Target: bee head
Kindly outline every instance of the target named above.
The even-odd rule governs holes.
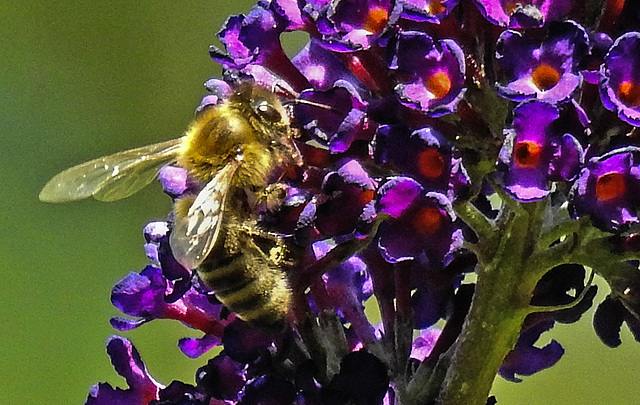
[[[247,109],[249,113],[263,125],[267,127],[284,127],[289,125],[289,117],[278,96],[274,93],[265,89],[254,83],[243,83],[238,88],[230,98],[231,103],[237,106]]]

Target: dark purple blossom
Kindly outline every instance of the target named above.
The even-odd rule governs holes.
[[[376,128],[375,124],[369,121],[366,114],[367,103],[362,99],[357,90],[349,81],[337,81],[332,88],[325,91],[307,90],[301,93],[299,99],[306,100],[329,108],[324,109],[315,105],[299,104],[295,105],[295,112],[299,124],[312,139],[322,146],[327,148],[333,153],[346,152],[355,140],[367,140],[371,138]]]
[[[340,58],[330,51],[319,45],[318,40],[311,40],[292,60],[293,63],[308,80],[315,90],[327,91],[331,89],[338,81],[351,83],[351,88],[358,82],[352,72],[341,62]]]
[[[246,375],[245,364],[236,361],[232,359],[223,351],[217,356],[209,360],[207,364],[199,369],[196,373],[196,382],[199,387],[213,397],[222,400],[233,400],[237,399],[239,393],[246,383]]]
[[[401,8],[394,0],[338,0],[329,2],[309,3],[306,10],[315,21],[316,27],[322,38],[321,45],[330,50],[338,52],[349,52],[359,50],[365,50],[377,45],[380,38],[386,31],[388,27],[392,27],[400,16]]]
[[[206,296],[191,289],[179,299],[172,302],[166,302],[165,297],[174,285],[163,276],[161,270],[157,267],[149,265],[139,273],[131,273],[115,285],[112,291],[112,302],[120,311],[138,319],[112,318],[111,323],[114,328],[121,330],[130,330],[155,319],[172,319],[180,321],[189,327],[203,331],[205,335],[199,339],[191,338],[180,340],[179,347],[190,357],[197,357],[211,348],[220,344],[222,335],[226,321],[220,319],[220,312],[223,306],[210,304]]]
[[[556,106],[543,102],[534,101],[521,104],[514,109],[514,115],[513,128],[507,132],[503,146],[500,152],[500,159],[507,167],[504,181],[505,189],[520,201],[532,201],[541,199],[548,195],[550,191],[548,181],[565,181],[570,180],[576,176],[584,159],[584,152],[578,140],[570,133],[555,132],[553,126],[560,118],[560,111]]]
[[[499,94],[508,99],[516,101],[522,101],[536,99],[554,103],[566,102],[578,89],[583,81],[578,68],[582,58],[586,55],[588,48],[588,36],[584,28],[572,21],[567,21],[560,23],[554,23],[549,27],[546,37],[541,42],[526,36],[522,32],[508,30],[502,33],[497,43],[496,57],[503,74],[503,79],[497,87]]]
[[[553,307],[568,305],[570,307],[548,312],[537,313],[536,316],[541,317],[545,317],[561,323],[572,323],[577,322],[586,311],[592,306],[594,298],[597,292],[597,286],[593,285],[585,285],[585,270],[584,266],[573,263],[556,266],[543,276],[537,284],[531,299],[531,304],[540,307],[554,308]],[[576,302],[579,298],[580,302]]]
[[[457,227],[454,223],[456,216],[447,197],[442,194],[434,192],[425,192],[423,187],[411,178],[398,177],[389,180],[378,190],[377,211],[391,216],[395,218],[381,227],[378,245],[383,256],[388,262],[395,263],[413,259],[424,253],[433,266],[441,262],[446,254],[451,250],[452,241]]]
[[[375,156],[380,162],[393,165],[402,172],[410,175],[421,183],[426,189],[445,193],[452,200],[464,193],[468,186],[468,176],[461,163],[461,159],[454,157],[452,147],[442,134],[430,127],[424,127],[411,131],[403,126],[382,125],[377,131],[375,141]]]
[[[474,0],[480,11],[487,20],[496,25],[514,28],[525,28],[542,26],[548,22],[562,18],[570,11],[574,3],[574,0],[530,0],[517,2],[504,0]]]
[[[433,117],[437,117],[454,112],[464,93],[465,67],[463,50],[454,41],[446,39],[437,41],[425,33],[417,31],[403,31],[398,34],[393,50],[393,55],[389,65],[390,69],[396,72],[398,83],[395,87],[395,91],[401,103]]]
[[[227,69],[236,69],[252,76],[256,82],[268,85],[274,80],[271,72],[276,72],[290,83],[294,89],[302,89],[307,87],[307,81],[293,65],[284,52],[279,37],[287,29],[291,27],[288,21],[276,12],[284,12],[285,8],[275,7],[276,15],[272,10],[265,8],[268,4],[260,3],[254,7],[247,16],[241,14],[230,17],[217,35],[226,48],[226,53],[214,46],[210,46],[210,56]],[[290,5],[286,9],[290,10]]]
[[[640,149],[635,147],[626,147],[617,149],[598,157],[591,158],[585,167],[580,173],[572,189],[572,200],[575,216],[590,215],[595,224],[606,229],[615,230],[638,222],[637,210],[640,205],[640,173],[638,165],[640,161]]]
[[[145,365],[142,361],[136,348],[132,345],[130,341],[124,338],[116,336],[111,336],[107,342],[107,352],[117,373],[125,379],[129,387],[125,390],[118,388],[114,388],[108,383],[100,383],[91,387],[88,397],[85,403],[87,405],[146,405],[152,400],[158,398],[159,390],[164,387],[154,380],[148,372]]]
[[[610,295],[597,307],[593,321],[595,331],[604,344],[610,347],[618,347],[622,342],[620,338],[621,327],[623,323],[627,324],[636,341],[640,341],[640,320],[637,314],[633,313],[625,304],[623,300]]]
[[[502,377],[510,381],[517,382],[523,381],[515,374],[528,376],[552,366],[559,361],[564,353],[562,346],[555,340],[542,347],[533,346],[542,333],[551,329],[554,323],[553,320],[540,320],[536,322],[534,317],[530,317],[528,322],[526,321],[517,343],[513,350],[507,355],[500,368],[499,373]]]
[[[403,8],[402,17],[409,20],[421,22],[425,21],[431,23],[439,24],[443,19],[447,17],[459,2],[459,0],[400,0],[399,2]]]
[[[624,34],[617,39],[605,57],[600,70],[600,93],[603,104],[607,109],[615,111],[620,119],[634,126],[640,126],[640,74],[637,67],[640,62],[640,32],[630,32]]]

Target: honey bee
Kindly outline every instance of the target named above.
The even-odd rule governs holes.
[[[284,184],[278,183],[269,184],[269,177],[278,168],[301,163],[298,151],[293,141],[295,133],[284,105],[276,94],[252,83],[238,84],[225,101],[201,111],[183,137],[102,157],[65,170],[52,178],[42,190],[38,198],[47,202],[64,202],[83,199],[91,196],[102,201],[113,201],[124,198],[138,191],[152,181],[162,166],[175,162],[205,186],[197,195],[182,198],[175,201],[173,225],[170,236],[170,245],[177,260],[187,268],[196,269],[203,282],[213,290],[220,301],[241,318],[257,326],[271,328],[281,328],[291,297],[289,283],[283,268],[290,264],[287,247],[281,235],[266,231],[258,225],[255,212],[260,205],[282,193]]]

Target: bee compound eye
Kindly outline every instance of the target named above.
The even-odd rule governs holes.
[[[254,104],[254,109],[259,116],[264,119],[271,122],[279,122],[282,118],[280,112],[271,104],[267,100],[261,99],[263,100],[256,100]]]

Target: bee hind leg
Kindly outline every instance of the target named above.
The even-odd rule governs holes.
[[[288,247],[284,239],[280,234],[262,229],[254,221],[249,220],[231,224],[228,228],[233,237],[229,239],[243,246],[254,245],[263,252],[269,262],[277,267],[286,267],[293,264]]]

